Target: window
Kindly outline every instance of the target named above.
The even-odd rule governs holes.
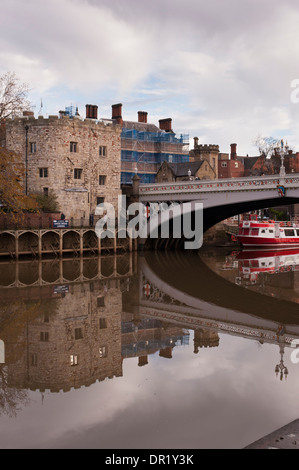
[[[105,185],[106,183],[106,176],[104,175],[99,175],[99,185]]]
[[[71,366],[75,366],[78,365],[78,355],[70,355],[70,362]]]
[[[78,148],[77,143],[77,142],[70,142],[70,152],[77,152],[77,146]]]
[[[45,196],[48,196],[49,194],[49,188],[45,187],[44,186],[43,191]]]
[[[82,339],[83,337],[83,335],[82,328],[75,328],[75,337],[76,341],[78,339]]]
[[[216,159],[214,158],[212,159],[213,163],[213,167],[215,170],[216,164]]]
[[[99,323],[99,327],[100,329],[104,329],[107,328],[107,323],[106,318],[100,318]]]
[[[46,342],[49,341],[49,333],[47,332],[40,332],[40,341]]]
[[[105,346],[103,346],[99,348],[99,354],[100,358],[108,357],[107,356],[107,347]]]
[[[251,229],[251,235],[254,236],[258,236],[259,232],[259,229],[257,228],[253,229]]]
[[[235,168],[238,168],[238,162],[235,162]]]
[[[290,237],[294,237],[295,235],[295,231],[292,229],[285,229],[285,236]]]
[[[107,154],[107,150],[106,146],[100,146],[99,149],[99,156],[101,156],[105,157]]]
[[[37,366],[37,354],[32,354],[31,359],[31,365],[35,367]]]
[[[47,178],[48,176],[48,168],[39,168],[39,177],[42,178]]]
[[[227,162],[222,162],[221,165],[221,167],[225,168],[226,166],[227,168]]]
[[[74,179],[81,179],[83,170],[79,168],[75,168],[74,171]]]
[[[171,163],[173,162],[173,156],[171,155],[169,155],[168,162]]]
[[[36,142],[31,142],[30,145],[30,153],[36,153]]]
[[[104,297],[98,297],[97,300],[97,307],[105,307],[105,304]]]

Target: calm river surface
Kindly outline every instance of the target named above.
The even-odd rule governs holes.
[[[299,251],[274,253],[234,252],[220,248],[216,250],[181,253],[148,253],[85,259],[1,262],[0,267],[0,449],[76,448],[121,449],[240,449],[299,417],[299,362],[290,342],[299,338]]]

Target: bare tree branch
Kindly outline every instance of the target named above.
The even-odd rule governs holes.
[[[20,116],[24,110],[29,110],[31,107],[31,102],[27,99],[27,95],[30,90],[28,85],[21,82],[14,72],[8,72],[1,76],[0,77],[0,123],[9,117],[13,117]]]

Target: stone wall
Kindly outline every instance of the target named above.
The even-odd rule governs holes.
[[[27,181],[29,193],[54,191],[57,196],[60,211],[64,213],[67,218],[87,218],[94,212],[100,197],[117,208],[118,195],[120,195],[121,147],[120,135],[121,127],[114,124],[106,124],[92,119],[70,118],[66,116],[50,116],[46,119],[39,115],[38,119],[31,117],[25,117],[6,121],[6,147],[22,155],[23,161],[26,162],[26,140],[27,142]],[[100,147],[106,149],[100,153]]]

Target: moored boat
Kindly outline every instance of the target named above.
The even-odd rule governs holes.
[[[251,214],[248,220],[243,220],[239,225],[239,231],[235,238],[243,247],[257,247],[265,249],[271,249],[275,248],[277,249],[289,247],[299,247],[299,224],[294,222],[279,222],[272,220],[264,221],[260,221],[255,214]]]

